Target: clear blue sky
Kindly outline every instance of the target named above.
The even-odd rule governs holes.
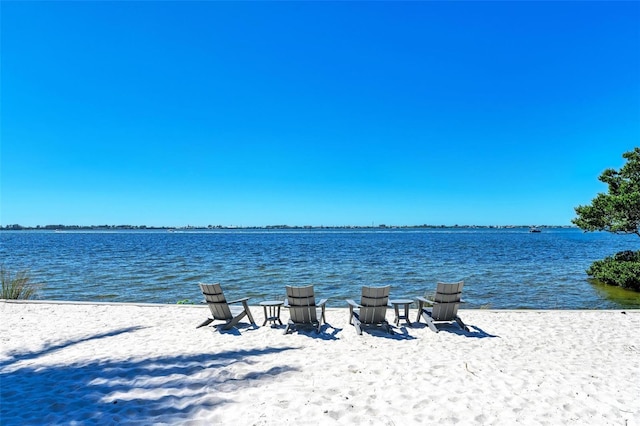
[[[1,225],[227,225],[258,226],[267,225],[570,224],[576,205],[588,203],[607,187],[596,179],[605,168],[623,166],[622,153],[640,144],[640,2],[5,2],[1,2]]]

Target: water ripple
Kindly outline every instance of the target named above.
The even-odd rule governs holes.
[[[546,229],[540,234],[531,234],[521,229],[441,230],[303,230],[280,231],[248,230],[168,233],[159,231],[87,232],[0,231],[0,261],[11,270],[28,269],[35,282],[43,283],[40,298],[67,300],[175,303],[179,300],[201,300],[197,282],[222,282],[229,298],[252,296],[252,304],[267,298],[283,298],[285,285],[315,285],[318,297],[329,298],[328,306],[345,306],[344,298],[358,298],[361,285],[392,285],[392,297],[415,297],[432,291],[437,281],[465,281],[464,296],[468,307],[517,308],[551,308],[570,309],[640,307],[637,294],[628,292],[613,299],[608,292],[590,283],[585,271],[591,262],[621,250],[640,250],[639,238],[632,236],[618,236],[605,233],[584,233],[575,229]]]

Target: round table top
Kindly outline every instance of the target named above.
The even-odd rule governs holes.
[[[274,306],[283,305],[284,303],[283,301],[279,300],[266,300],[268,301],[263,301],[258,304],[261,306]]]
[[[411,299],[393,299],[388,301],[392,304],[408,304],[413,303],[413,300]]]

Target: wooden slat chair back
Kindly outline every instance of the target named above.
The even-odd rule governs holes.
[[[317,321],[315,298],[313,286],[298,287],[286,286],[286,292],[289,308],[290,318],[295,323],[309,323]]]
[[[200,287],[202,292],[209,307],[214,320],[228,320],[233,318],[231,311],[223,292],[220,284],[202,284],[201,282]]]
[[[246,315],[252,325],[256,326],[248,305],[248,297],[232,301],[227,301],[222,290],[221,285],[217,283],[211,284],[200,283],[199,286],[213,317],[209,318],[199,325],[197,328],[205,326],[216,320],[226,321],[221,328],[226,330],[236,326]],[[231,306],[238,303],[242,303],[242,307],[238,306]]]
[[[349,324],[354,325],[358,334],[361,335],[363,326],[382,326],[389,334],[394,334],[386,319],[386,314],[390,290],[390,286],[376,287],[362,286],[362,292],[361,299],[359,304],[350,299],[346,300],[349,306]]]
[[[437,321],[449,321],[454,320],[457,315],[458,310],[461,300],[462,289],[464,285],[463,281],[455,283],[437,283],[436,293],[434,297],[434,304],[432,310],[432,318]]]
[[[359,312],[360,322],[367,324],[379,324],[385,321],[389,295],[390,291],[390,286],[382,287],[368,287],[364,286],[362,289],[362,293]]]
[[[419,322],[421,317],[424,318],[429,328],[435,332],[440,332],[436,326],[434,322],[457,322],[460,327],[466,331],[470,331],[458,315],[458,310],[460,303],[463,303],[461,297],[464,281],[459,282],[449,283],[438,282],[435,295],[430,299],[423,297],[418,297],[418,316],[416,321]]]
[[[321,300],[317,305],[313,285],[300,287],[286,286],[286,301],[285,306],[289,308],[290,319],[284,333],[287,334],[293,327],[301,325],[310,325],[316,328],[316,331],[319,332],[323,320],[326,324],[325,313],[325,307],[326,299]],[[318,319],[318,308],[321,308],[320,319]]]

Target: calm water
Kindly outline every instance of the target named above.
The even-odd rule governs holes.
[[[591,262],[622,250],[640,250],[640,239],[636,236],[618,236],[605,233],[584,233],[576,229],[544,229],[542,233],[533,234],[524,229],[485,229],[371,230],[229,230],[169,232],[160,231],[88,232],[0,231],[0,262],[13,271],[28,269],[32,278],[43,285],[38,298],[61,300],[173,303],[186,299],[199,303],[201,299],[197,282],[221,282],[228,298],[251,296],[253,305],[266,298],[282,298],[285,284],[299,285],[314,284],[317,296],[329,299],[329,306],[346,306],[344,298],[358,298],[361,285],[392,285],[391,297],[414,297],[432,291],[437,281],[465,280],[464,298],[469,303],[464,307],[581,309],[586,308],[640,308],[640,299],[637,294],[612,290],[591,284],[585,272]]]

